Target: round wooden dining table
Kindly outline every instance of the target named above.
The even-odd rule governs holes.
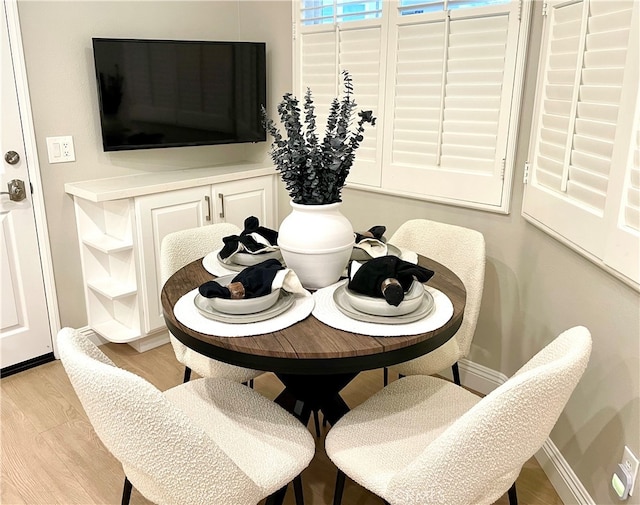
[[[174,317],[174,306],[182,296],[215,277],[204,269],[201,259],[194,261],[174,273],[162,287],[161,300],[165,322],[170,332],[186,346],[208,357],[242,367],[274,372],[286,388],[275,401],[306,423],[313,411],[321,410],[326,420],[332,425],[350,409],[338,394],[359,372],[389,366],[421,356],[434,350],[452,338],[462,323],[466,299],[466,289],[456,274],[443,265],[420,255],[417,263],[436,272],[427,284],[446,294],[453,304],[453,314],[445,324],[435,330],[415,335],[384,337],[369,336],[336,329],[323,323],[311,315],[287,328],[259,335],[242,337],[221,337],[197,332],[184,325]]]

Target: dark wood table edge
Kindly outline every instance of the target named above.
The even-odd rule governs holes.
[[[234,365],[253,369],[271,371],[275,373],[286,373],[304,375],[319,375],[345,373],[375,369],[389,366],[416,358],[435,350],[451,338],[458,330],[462,323],[463,316],[453,323],[450,319],[446,324],[450,326],[437,335],[408,346],[379,353],[345,357],[292,359],[291,357],[259,356],[218,346],[191,336],[168,320],[164,321],[169,330],[178,340],[191,349],[208,357]],[[392,339],[395,337],[371,337],[376,338]]]

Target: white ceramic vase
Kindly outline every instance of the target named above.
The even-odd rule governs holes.
[[[355,241],[353,227],[347,218],[340,212],[341,202],[323,205],[304,205],[291,202],[292,212],[282,222],[279,229],[278,242],[286,265],[294,271],[306,289],[318,289],[337,282],[344,271],[350,258]]]

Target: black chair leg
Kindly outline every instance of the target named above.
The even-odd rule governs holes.
[[[517,495],[516,488],[516,483],[514,482],[512,486],[509,488],[508,492],[509,504],[512,505],[518,505]]]
[[[345,482],[346,475],[340,470],[338,470],[335,487],[333,505],[341,505],[342,498]]]
[[[293,481],[295,500],[296,505],[304,505],[304,501],[302,483],[301,475],[298,475]]]
[[[286,495],[287,485],[286,485],[271,495],[266,499],[265,505],[282,505],[284,501],[285,495]]]
[[[191,370],[189,367],[185,367],[183,382],[184,383],[188,382],[190,379],[191,374]]]
[[[125,477],[122,496],[121,505],[129,505],[131,496],[132,489],[132,485],[131,483],[126,476]]]
[[[320,424],[318,412],[318,410],[313,410],[313,415],[315,427],[316,434],[317,438],[321,438]]]
[[[383,369],[383,386],[387,386],[388,384],[388,369],[389,368],[385,367]]]
[[[460,378],[458,363],[457,362],[452,365],[452,370],[454,382],[455,384],[460,386],[461,385]]]

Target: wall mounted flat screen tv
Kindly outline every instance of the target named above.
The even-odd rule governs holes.
[[[169,147],[257,142],[266,140],[266,134],[261,122],[261,106],[266,104],[265,43],[147,40],[93,38],[93,50],[98,86],[100,118],[104,151],[112,151]]]

